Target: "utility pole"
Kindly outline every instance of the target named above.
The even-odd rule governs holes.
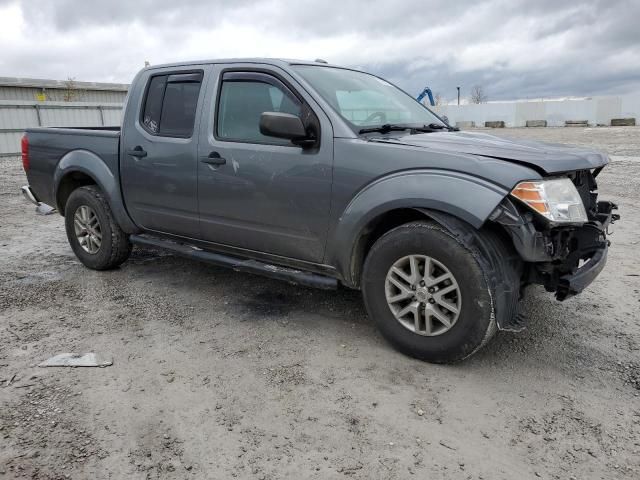
[[[460,88],[462,87],[458,86],[456,87],[457,89],[457,104],[459,107],[460,103]]]

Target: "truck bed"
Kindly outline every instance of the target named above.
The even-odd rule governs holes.
[[[119,169],[118,165],[119,159],[120,127],[47,128],[32,128],[25,130],[28,142],[30,167],[27,173],[29,184],[38,200],[52,206],[57,206],[54,191],[56,183],[53,177],[59,163],[77,151],[87,151],[92,153],[104,163],[114,176],[118,176]]]

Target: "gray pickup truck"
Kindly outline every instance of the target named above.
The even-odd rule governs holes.
[[[618,217],[614,203],[597,200],[596,177],[608,162],[608,156],[590,150],[497,138],[483,133],[461,132],[404,92],[378,76],[317,62],[253,59],[179,63],[145,68],[132,80],[121,127],[96,129],[29,128],[22,142],[23,164],[29,183],[22,191],[30,201],[52,205],[65,217],[66,232],[73,251],[85,266],[98,270],[113,268],[127,260],[133,244],[170,250],[176,254],[313,287],[361,289],[368,313],[386,338],[402,352],[430,362],[454,362],[472,355],[499,330],[520,330],[525,324],[518,307],[526,285],[541,284],[561,301],[584,290],[605,266],[608,247],[607,226]]]

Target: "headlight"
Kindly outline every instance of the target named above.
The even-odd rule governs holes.
[[[568,178],[521,182],[512,190],[511,195],[523,202],[528,206],[551,221],[559,223],[583,223],[589,221],[581,198],[572,181]]]

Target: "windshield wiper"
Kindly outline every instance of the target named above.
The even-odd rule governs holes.
[[[369,127],[360,129],[359,134],[376,132],[383,133],[387,133],[393,131],[400,131],[409,130],[415,127],[406,125],[388,124],[384,124],[376,127]]]
[[[451,131],[457,131],[457,128],[435,123],[431,123],[428,125],[421,125],[423,126],[415,125],[387,124],[379,125],[381,126],[363,128],[359,130],[360,134],[376,132],[385,134],[394,131],[401,131],[410,130],[412,135],[413,134],[418,132],[423,133],[435,132],[444,129]]]
[[[416,130],[419,130],[424,129],[425,131],[429,131],[445,129],[451,131],[459,131],[459,129],[455,127],[453,127],[446,125],[434,123],[430,123],[429,125],[424,126],[420,128],[416,128]]]

